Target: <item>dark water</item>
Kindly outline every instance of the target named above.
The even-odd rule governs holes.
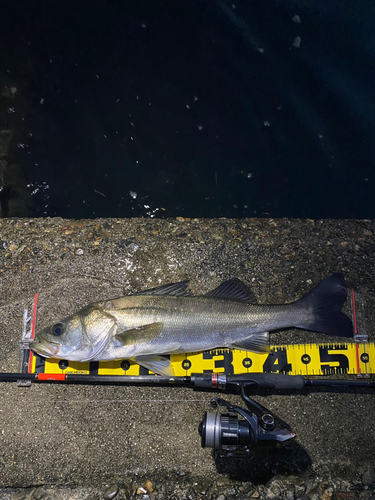
[[[16,131],[10,146],[7,171],[2,182],[1,202],[4,215],[60,216],[73,218],[140,216],[242,217],[247,216],[365,218],[375,218],[374,186],[375,130],[375,3],[368,0],[295,1],[263,0],[64,1],[3,1],[0,5],[0,81],[2,90],[1,107],[2,127]]]

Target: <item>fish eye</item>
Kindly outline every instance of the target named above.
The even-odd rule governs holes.
[[[52,330],[52,334],[56,335],[57,336],[61,335],[64,331],[64,325],[61,323],[57,323],[53,325]]]

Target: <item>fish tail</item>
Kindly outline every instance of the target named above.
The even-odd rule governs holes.
[[[353,326],[350,318],[341,311],[347,297],[347,290],[343,274],[339,273],[335,273],[325,279],[303,297],[295,302],[297,306],[309,309],[313,308],[313,321],[307,324],[295,325],[301,328],[331,335],[343,337],[353,337]]]

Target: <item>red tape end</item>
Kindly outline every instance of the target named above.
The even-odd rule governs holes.
[[[55,374],[43,373],[39,373],[37,377],[37,380],[46,381],[65,381],[66,379],[66,374]]]

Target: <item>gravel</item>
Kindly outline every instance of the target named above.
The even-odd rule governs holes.
[[[210,410],[210,394],[192,392],[188,389],[45,385],[22,389],[13,384],[2,384],[0,396],[0,489],[0,498],[70,498],[74,499],[119,498],[146,500],[178,499],[195,500],[258,498],[338,499],[369,498],[374,496],[375,468],[375,432],[373,422],[374,395],[366,391],[337,390],[285,395],[261,395],[254,398],[289,423],[297,437],[289,449],[259,453],[250,461],[222,460],[201,447],[197,428],[204,411]],[[0,219],[0,302],[2,327],[0,331],[0,371],[18,371],[18,348],[24,307],[39,293],[38,327],[42,328],[93,301],[106,299],[189,278],[193,293],[204,294],[228,278],[237,277],[250,285],[260,303],[283,303],[295,300],[332,272],[343,271],[349,286],[359,289],[365,305],[367,333],[373,343],[375,299],[375,221],[357,221],[262,219],[227,220],[179,219],[102,219],[81,221],[57,219]],[[338,341],[318,334],[291,330],[272,334],[272,344]],[[153,492],[135,493],[148,481],[156,487]],[[238,397],[227,396],[232,403],[242,404]]]

